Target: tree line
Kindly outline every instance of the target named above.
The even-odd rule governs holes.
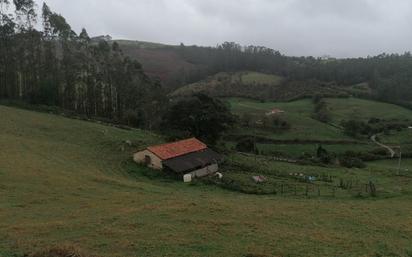
[[[372,92],[357,96],[373,98],[384,101],[399,103],[412,103],[412,56],[410,52],[402,54],[382,54],[377,56],[362,58],[348,58],[344,59],[305,57],[288,57],[275,50],[266,47],[256,46],[242,46],[233,42],[226,42],[215,47],[186,46],[182,44],[175,48],[177,53],[190,63],[199,65],[199,69],[180,73],[180,80],[176,79],[177,83],[184,84],[192,83],[203,79],[207,76],[221,72],[227,72],[247,70],[279,75],[286,78],[284,82],[291,85],[295,83],[304,83],[310,81],[316,81],[320,84],[325,83],[332,83],[343,88],[367,82]]]
[[[110,44],[104,41],[92,42],[85,28],[77,35],[62,15],[54,12],[44,3],[42,7],[41,17],[38,17],[34,0],[0,0],[0,99],[23,101],[32,104],[38,104],[56,106],[90,117],[102,117],[115,121],[123,121],[137,125],[143,125],[150,126],[149,121],[154,112],[159,109],[163,96],[160,85],[150,80],[145,74],[140,63],[125,56],[117,43]],[[40,18],[41,26],[37,23]]]

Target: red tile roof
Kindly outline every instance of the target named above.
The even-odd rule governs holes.
[[[163,160],[167,160],[170,159],[187,154],[203,150],[207,148],[207,145],[206,145],[200,141],[195,138],[190,138],[192,139],[188,139],[176,142],[161,145],[148,147],[149,152],[150,151]]]

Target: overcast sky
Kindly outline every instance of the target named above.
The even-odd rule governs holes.
[[[84,26],[91,35],[109,34],[117,39],[128,39],[175,44],[182,42],[188,45],[192,44],[214,46],[225,41],[234,41],[244,45],[262,45],[279,50],[284,54],[301,56],[306,55],[318,56],[329,55],[337,57],[352,57],[374,55],[384,52],[391,53],[401,53],[412,50],[412,0],[407,0],[45,0],[51,8],[65,17],[77,32]],[[36,0],[41,7],[43,0]]]

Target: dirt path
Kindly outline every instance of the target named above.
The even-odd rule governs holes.
[[[386,149],[390,152],[391,158],[394,158],[396,153],[392,148],[377,141],[376,139],[377,135],[373,135],[371,138],[372,141],[379,146]]]

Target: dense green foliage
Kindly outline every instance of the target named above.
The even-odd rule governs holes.
[[[257,151],[256,143],[254,139],[250,137],[246,137],[238,142],[236,145],[236,151],[246,153],[253,153],[258,154]]]
[[[314,111],[313,118],[321,122],[327,123],[328,122],[331,120],[326,101],[325,102],[321,95],[315,95],[313,99],[314,104],[315,106]]]
[[[362,135],[371,137],[370,136],[381,133],[389,134],[393,131],[397,131],[399,132],[403,130],[408,128],[412,121],[408,119],[394,119],[388,120],[376,118],[372,118],[368,120],[370,121],[354,120],[352,119],[347,121],[342,119],[341,124],[346,134],[353,137],[357,137]]]
[[[333,85],[349,91],[359,97],[364,97],[401,104],[405,106],[412,107],[412,55],[408,52],[402,55],[396,54],[382,54],[377,56],[364,58],[336,59],[332,58],[326,59],[310,57],[291,57],[285,56],[274,50],[265,47],[253,46],[243,47],[235,43],[227,42],[215,47],[182,46],[176,47],[164,47],[176,53],[184,60],[196,67],[184,68],[175,73],[176,79],[171,83],[173,88],[196,82],[219,72],[230,72],[247,70],[279,75],[284,78],[283,84],[291,89],[297,85],[301,86],[309,82],[316,86]],[[355,85],[365,85],[369,87],[365,90],[352,87]]]
[[[194,136],[207,142],[213,144],[219,139],[221,135],[233,125],[235,118],[231,113],[228,107],[222,102],[220,100],[211,98],[205,95],[196,95],[194,97],[182,100],[173,105],[166,113],[163,119],[163,125],[161,126],[166,134],[176,131],[179,136],[183,137]]]
[[[363,162],[361,158],[361,155],[352,151],[347,151],[339,160],[340,164],[345,167],[348,168],[365,168],[366,166]]]
[[[117,121],[130,122],[130,112],[136,117],[140,115],[139,120],[134,122],[141,126],[147,116],[151,116],[159,96],[160,87],[149,80],[144,73],[140,64],[124,56],[117,43],[109,44],[104,41],[93,44],[84,28],[78,36],[71,28],[64,17],[51,11],[45,3],[42,9],[42,31],[36,30],[37,17],[34,0],[17,0],[12,3],[2,1],[2,11],[0,15],[0,98],[23,101],[33,104],[54,105],[91,117],[96,116],[108,118]],[[14,12],[10,12],[13,7]],[[2,12],[7,9],[11,10]]]
[[[307,57],[289,57],[282,55],[278,52],[264,47],[258,47],[254,46],[244,47],[234,43],[225,43],[215,48],[181,47],[180,52],[191,61],[197,63],[208,63],[212,73],[220,71],[252,70],[277,74],[287,78],[288,80],[297,81],[315,79],[320,81],[333,82],[343,86],[347,86],[365,82],[369,82],[373,90],[374,96],[382,100],[395,101],[412,101],[412,57],[410,53],[406,53],[402,55],[392,54],[393,55],[384,54],[374,57],[350,59],[332,59],[324,60],[319,58]]]

